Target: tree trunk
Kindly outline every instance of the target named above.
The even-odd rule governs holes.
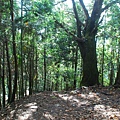
[[[2,88],[1,83],[2,85],[2,65],[1,67],[2,63],[2,58],[0,54],[0,111],[2,106],[1,100]],[[0,45],[1,47],[1,42]],[[0,50],[1,50],[1,49],[0,48]]]
[[[35,90],[37,93],[38,89],[37,87],[38,77],[38,68],[37,70],[38,66],[38,56],[37,47],[35,53],[36,54],[35,65],[35,77],[36,75],[35,80]]]
[[[2,93],[3,97],[2,102],[4,108],[5,106],[5,42],[3,40],[3,69],[2,74],[3,72],[2,77],[2,87],[3,95]]]
[[[59,72],[60,66],[58,62],[57,66],[56,77],[55,90],[56,91],[60,90],[59,89],[59,83],[60,85],[59,80]]]
[[[10,11],[11,17],[12,31],[12,37],[13,47],[13,51],[15,66],[15,75],[14,80],[13,91],[12,95],[11,100],[10,102],[14,102],[15,98],[15,94],[17,93],[17,85],[18,73],[18,69],[17,58],[16,47],[15,34],[15,29],[14,16],[13,2],[13,0],[10,0]]]
[[[110,75],[110,81],[109,85],[113,85],[114,79],[114,66],[111,60],[111,64]]]
[[[2,106],[2,105],[1,101],[2,103],[1,99],[2,91],[2,85],[1,87],[2,81],[2,41],[0,41],[0,111]],[[0,12],[0,27],[1,25],[2,16],[1,11]],[[1,35],[0,38],[1,40]]]
[[[32,62],[31,58],[32,59],[30,54],[29,63],[29,95],[32,95],[32,63],[31,60]]]
[[[120,63],[119,65],[116,78],[115,81],[115,85],[116,85],[120,86]]]
[[[99,83],[98,80],[98,75],[97,62],[96,47],[95,35],[90,35],[86,37],[88,38],[87,39],[85,43],[79,43],[78,41],[78,43],[80,50],[83,61],[83,77],[81,83],[81,87],[82,85],[87,86],[91,86]]]
[[[75,63],[74,70],[74,84],[73,88],[76,89],[77,80],[76,79],[77,73],[77,69],[78,57],[78,46],[76,47],[75,56],[75,61],[74,65]]]
[[[101,75],[102,80],[101,81],[102,87],[104,84],[104,63],[105,51],[105,32],[104,34],[103,43],[102,56],[102,62]]]
[[[21,49],[21,82],[20,80],[21,84],[21,88],[19,89],[21,89],[20,93],[21,91],[20,96],[20,97],[24,97],[24,82],[23,78],[24,80],[23,75],[23,27],[21,27],[21,39],[20,37],[21,41],[20,39]],[[23,0],[21,0],[21,18],[23,17]],[[21,19],[21,24],[22,26],[23,22],[23,19]]]
[[[44,65],[43,63],[44,67],[43,65],[44,73],[44,83],[43,90],[46,90],[46,86],[47,78],[47,71],[46,66],[47,68],[46,61],[46,47],[44,45]]]
[[[11,68],[10,63],[9,54],[8,41],[6,39],[6,53],[7,59],[8,73],[9,75],[8,80],[9,78],[8,83],[8,103],[10,103],[12,92],[12,87],[11,80],[12,82],[11,77]]]

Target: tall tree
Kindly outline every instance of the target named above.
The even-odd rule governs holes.
[[[2,101],[3,103],[2,102],[4,108],[5,106],[5,92],[6,94],[5,89],[5,41],[3,41],[3,65],[2,78],[2,85],[3,97]]]
[[[8,103],[10,103],[12,92],[12,85],[11,80],[12,82],[11,75],[11,70],[10,59],[9,54],[8,41],[5,35],[6,40],[5,45],[6,43],[6,53],[7,59],[8,73],[8,77],[9,75],[8,80]]]
[[[99,75],[97,65],[96,45],[96,41],[95,37],[97,33],[98,27],[102,20],[101,18],[101,14],[112,5],[120,1],[116,0],[109,3],[104,7],[102,7],[104,0],[95,0],[93,6],[92,10],[91,15],[89,13],[83,1],[84,0],[79,0],[79,2],[84,12],[85,18],[86,16],[85,23],[86,24],[83,24],[79,17],[79,16],[76,5],[75,0],[72,0],[73,8],[75,16],[77,28],[77,38],[76,38],[78,45],[80,49],[81,54],[83,61],[83,77],[81,83],[81,85],[89,86],[97,84],[99,84],[98,77]]]
[[[21,27],[22,25],[21,30],[21,38],[20,36],[21,40],[21,89],[20,87],[21,91],[21,95],[23,98],[24,94],[24,86],[23,73],[23,46],[22,48],[23,44],[23,19],[21,19]],[[21,0],[21,18],[23,18],[23,0]]]
[[[11,21],[12,31],[12,35],[13,49],[13,53],[15,65],[15,68],[14,72],[15,70],[15,75],[13,89],[12,97],[11,98],[11,102],[14,102],[15,98],[15,94],[17,93],[17,85],[18,73],[18,69],[17,56],[16,48],[15,35],[15,27],[14,14],[13,1],[14,0],[10,0],[10,9]]]

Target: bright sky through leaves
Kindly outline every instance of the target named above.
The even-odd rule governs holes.
[[[86,4],[84,5],[87,5],[91,3],[91,0],[84,0],[82,1]],[[67,0],[67,2],[66,3],[70,6],[68,7],[72,7],[72,0]]]

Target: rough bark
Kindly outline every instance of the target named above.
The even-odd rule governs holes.
[[[115,81],[115,85],[118,85],[120,88],[120,65],[119,63],[117,74]]]
[[[88,40],[89,38],[89,40],[82,44],[80,43],[78,43],[81,53],[81,54],[83,61],[83,77],[81,83],[81,85],[87,86],[91,86],[96,84],[100,84],[98,82],[98,74],[97,63],[96,48],[96,44],[94,36],[92,37],[89,36]]]

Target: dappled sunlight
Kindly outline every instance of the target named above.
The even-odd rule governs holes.
[[[25,107],[29,107],[37,105],[37,103],[35,102],[31,103],[29,103],[24,105]]]
[[[28,103],[23,106],[18,106],[18,109],[14,110],[13,109],[10,113],[10,117],[15,117],[19,119],[17,120],[28,120],[26,119],[31,118],[33,113],[36,112],[38,107],[36,102],[30,102],[32,103]],[[20,107],[20,108],[19,109],[19,107]],[[23,110],[23,108],[24,108],[24,109]]]
[[[94,110],[96,113],[101,115],[102,116],[112,119],[118,120],[118,117],[120,117],[120,113],[119,109],[115,108],[110,107],[112,106],[108,106],[101,104],[96,105],[94,106]]]
[[[33,95],[28,97],[25,98],[27,99],[22,99],[25,101],[18,101],[16,105],[15,103],[13,110],[9,111],[10,114],[5,117],[9,119],[8,120],[18,119],[19,120],[61,120],[84,120],[89,118],[89,120],[101,120],[103,119],[108,120],[112,119],[115,120],[119,120],[120,118],[120,98],[118,93],[117,95],[110,93],[109,95],[107,92],[107,95],[103,94],[105,92],[90,90],[89,89],[85,91],[80,90],[77,92],[66,91],[60,92],[41,92],[38,94]]]
[[[101,94],[96,92],[97,93],[93,92],[89,92],[87,93],[77,93],[72,95],[70,94],[57,94],[58,96],[59,97],[66,102],[69,107],[75,107],[71,110],[77,110],[81,109],[85,110],[86,114],[87,112],[91,113],[86,116],[89,116],[91,114],[91,117],[93,114],[93,118],[100,116],[102,117],[100,118],[107,118],[112,119],[119,120],[120,116],[120,111],[119,106],[111,105],[112,106],[107,105],[111,103],[107,102],[109,103],[105,102],[107,103],[103,102],[107,100],[111,100],[110,97],[106,96],[105,95],[103,99],[102,100],[102,96]],[[105,104],[102,104],[103,103]]]
[[[43,115],[46,119],[51,120],[53,120],[55,118],[48,112],[44,113],[43,114]]]
[[[95,93],[91,92],[88,93],[90,94],[81,94],[83,93],[79,94],[81,93],[75,95],[74,93],[74,95],[64,94],[58,94],[59,97],[67,102],[68,105],[68,102],[73,103],[77,103],[75,104],[79,107],[82,105],[90,105],[91,103],[90,99],[91,100],[94,101],[98,101],[96,102],[100,101],[100,97]]]
[[[71,104],[73,106],[78,106],[78,107],[83,104],[88,104],[88,101],[87,100],[81,101],[79,101],[81,100],[76,97],[72,95],[69,96],[68,94],[62,95],[64,94],[59,94],[58,96],[62,99],[66,101],[69,106]]]

